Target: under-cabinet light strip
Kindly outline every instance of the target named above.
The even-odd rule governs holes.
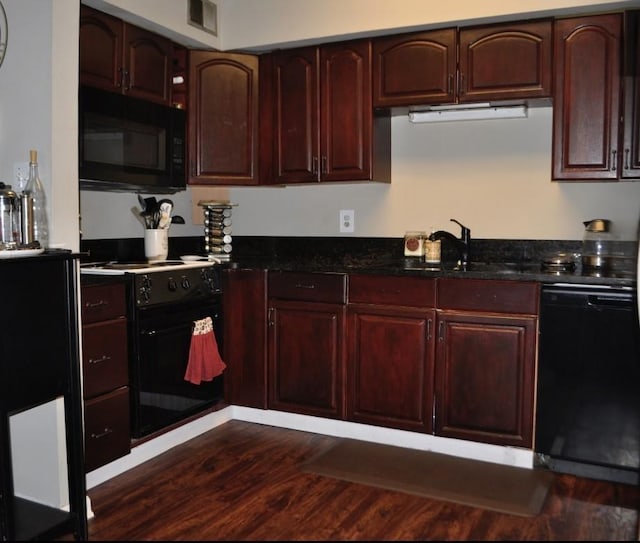
[[[520,105],[521,106],[496,107],[468,109],[418,111],[409,113],[409,121],[413,123],[445,122],[450,121],[475,120],[497,119],[520,118],[527,118],[527,110],[526,106]]]

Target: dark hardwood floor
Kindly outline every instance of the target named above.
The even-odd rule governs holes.
[[[541,514],[534,518],[513,516],[341,481],[302,472],[297,468],[301,462],[332,445],[338,438],[238,421],[231,421],[88,491],[95,517],[89,521],[89,538],[97,540],[479,540],[637,540],[639,489],[633,486],[596,481],[567,475],[556,475]]]

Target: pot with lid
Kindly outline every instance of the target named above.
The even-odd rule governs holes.
[[[589,221],[584,221],[585,229],[582,245],[582,263],[583,269],[592,270],[606,270],[612,268],[612,263],[613,243],[614,239],[610,232],[611,221],[604,219],[594,219]]]

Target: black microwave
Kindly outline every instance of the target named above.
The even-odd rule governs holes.
[[[79,92],[79,167],[80,189],[119,192],[156,193],[174,193],[186,189],[186,114],[184,110],[91,87],[81,86]]]

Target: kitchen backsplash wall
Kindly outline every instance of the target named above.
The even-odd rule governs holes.
[[[457,234],[460,228],[449,220],[455,218],[470,228],[472,237],[488,239],[544,239],[575,240],[583,238],[583,221],[605,217],[613,222],[613,234],[622,239],[635,239],[640,218],[640,182],[602,183],[560,183],[551,181],[551,137],[552,107],[531,108],[527,119],[471,121],[413,125],[403,116],[394,117],[392,123],[392,184],[356,183],[276,187],[199,189],[173,195],[174,213],[184,216],[188,224],[172,226],[170,236],[195,236],[203,234],[202,216],[191,208],[201,198],[226,196],[238,206],[233,209],[233,234],[240,236],[315,236],[400,237],[409,230],[445,229]],[[139,208],[136,195],[81,191],[80,195],[83,239],[143,237],[143,229],[135,211]],[[355,233],[340,235],[338,218],[340,209],[353,209],[355,213]]]

